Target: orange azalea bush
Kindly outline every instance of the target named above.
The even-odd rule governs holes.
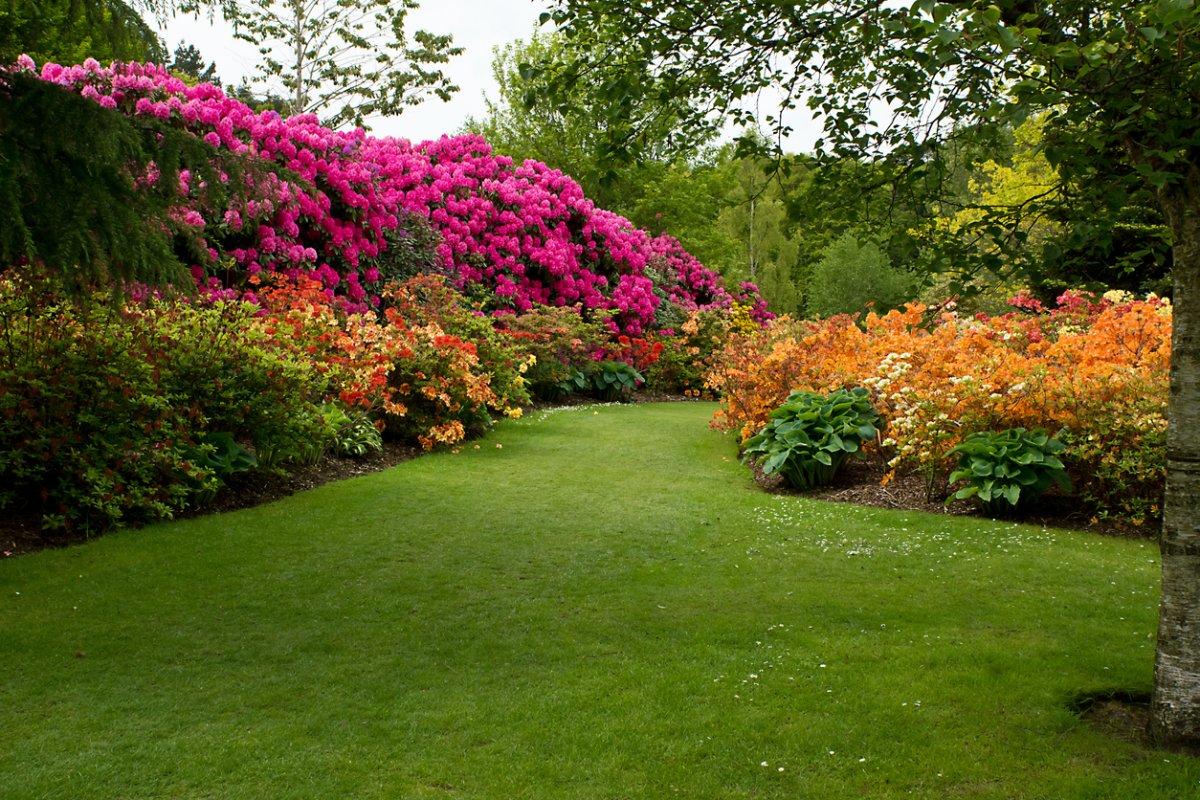
[[[1170,303],[1153,296],[1139,301],[1115,292],[1098,301],[1079,293],[1066,293],[1052,312],[1036,307],[996,317],[959,315],[951,303],[932,309],[917,303],[882,316],[871,312],[863,321],[845,315],[815,322],[782,318],[763,331],[733,336],[712,363],[706,382],[721,397],[722,405],[712,422],[715,428],[738,431],[743,441],[761,429],[770,413],[796,388],[823,392],[856,386],[866,386],[887,424],[886,438],[877,444],[888,458],[888,480],[899,471],[922,471],[931,495],[943,490],[949,468],[948,451],[972,432],[1015,427],[1061,429],[1080,492],[1101,511],[1141,520],[1158,513],[1165,471],[1165,438],[1171,315]]]
[[[317,282],[301,280],[268,286],[257,294],[265,313],[256,321],[283,346],[306,355],[329,378],[333,399],[361,413],[382,413],[379,424],[395,437],[415,439],[426,449],[463,440],[471,427],[486,427],[490,422],[489,408],[516,414],[491,388],[493,365],[480,363],[476,344],[446,332],[434,317],[447,311],[441,303],[430,305],[422,322],[412,297],[417,290],[404,284],[384,292],[395,303],[385,306],[382,319],[373,313],[344,315]]]

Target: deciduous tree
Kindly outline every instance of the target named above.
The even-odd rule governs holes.
[[[277,91],[288,99],[290,114],[315,113],[331,126],[363,125],[369,116],[393,116],[431,96],[446,100],[458,89],[439,67],[463,50],[452,45],[452,37],[418,30],[410,35],[406,30],[407,14],[419,6],[414,0],[249,0],[229,6],[224,13],[235,24],[235,36],[258,46],[263,59],[255,81],[270,93]]]

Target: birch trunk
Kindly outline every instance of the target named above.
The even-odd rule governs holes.
[[[1166,497],[1161,542],[1162,590],[1150,728],[1155,739],[1163,744],[1200,746],[1200,171],[1194,165],[1186,181],[1161,192],[1160,201],[1173,233],[1173,258],[1174,300],[1170,386]]]

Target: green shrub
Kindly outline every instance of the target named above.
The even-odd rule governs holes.
[[[863,443],[875,438],[879,431],[879,415],[868,401],[869,393],[865,388],[857,387],[849,390],[841,389],[826,395],[808,391],[793,391],[782,405],[769,414],[767,423],[760,432],[745,442],[744,456],[757,462],[767,474],[780,473],[790,485],[803,491],[829,482],[849,456],[860,454]]]
[[[0,343],[0,510],[19,509],[41,514],[46,529],[72,528],[95,532],[116,523],[147,521],[167,517],[184,504],[194,488],[212,481],[212,474],[189,460],[197,415],[178,412],[156,387],[156,366],[143,357],[151,338],[101,304],[69,302],[13,281],[2,281],[4,335]]]
[[[315,365],[279,346],[261,326],[250,325],[256,309],[240,303],[199,304],[180,300],[154,300],[138,308],[106,294],[72,301],[52,287],[11,276],[0,279],[0,510],[19,508],[41,514],[44,527],[94,529],[166,518],[188,505],[208,500],[228,475],[248,469],[251,456],[258,467],[283,464],[323,446],[314,418],[328,383]]]
[[[334,450],[338,455],[364,459],[371,452],[381,452],[383,448],[381,432],[367,414],[350,415],[347,411],[337,404],[327,404],[321,408],[321,421],[324,434],[332,444]]]
[[[1057,457],[1065,448],[1064,444],[1041,429],[1027,431],[1021,427],[1000,432],[980,432],[972,434],[949,452],[958,455],[958,468],[948,477],[951,483],[964,480],[969,484],[952,495],[954,499],[975,499],[989,514],[1004,515],[1015,513],[1021,505],[1027,504],[1056,484],[1065,491],[1070,491],[1070,482],[1061,460]]]
[[[254,324],[260,309],[248,303],[219,301],[206,306],[183,302],[158,303],[125,312],[130,324],[145,330],[158,341],[142,355],[156,367],[158,390],[175,409],[190,409],[197,417],[196,431],[227,431],[238,441],[251,444],[260,467],[278,470],[290,462],[313,463],[319,458],[325,446],[317,413],[329,386],[323,371],[308,355],[285,346],[262,326]]]
[[[721,347],[729,335],[729,314],[724,310],[704,309],[691,312],[682,324],[669,330],[670,335],[654,337],[664,345],[657,361],[643,370],[646,378],[646,388],[659,392],[700,396],[705,386],[705,374],[710,369],[714,351]]]
[[[425,275],[388,288],[387,300],[410,328],[421,328],[433,322],[443,333],[473,345],[477,361],[473,371],[476,375],[486,375],[490,389],[495,396],[495,407],[508,410],[528,405],[531,401],[528,385],[529,349],[506,332],[497,329],[490,317],[471,307],[464,296],[447,283],[443,276]],[[473,414],[471,420],[463,419],[464,424],[469,422],[477,428],[481,424],[486,425],[486,408],[481,416]]]
[[[639,385],[646,381],[634,366],[622,361],[605,360],[598,362],[593,362],[585,371],[590,390],[602,401],[608,402],[628,400]]]
[[[518,315],[505,315],[495,320],[502,333],[510,338],[516,347],[532,356],[533,360],[524,377],[532,394],[544,400],[556,400],[566,393],[587,391],[586,377],[576,379],[592,363],[592,354],[602,349],[611,342],[611,334],[606,326],[604,317],[585,319],[578,307],[536,307],[528,312]]]
[[[205,473],[205,478],[193,485],[193,492],[199,505],[210,502],[221,487],[227,484],[229,478],[236,475],[254,471],[258,466],[258,459],[254,454],[238,443],[229,431],[202,433],[197,439],[196,444],[189,448],[186,453],[190,462],[198,466]]]
[[[364,258],[361,265],[365,268],[373,267],[380,273],[377,282],[381,287],[393,282],[402,282],[418,276],[432,274],[446,274],[448,270],[439,252],[443,239],[441,235],[423,215],[402,211],[399,216],[399,225],[395,228],[384,229],[383,235],[385,246],[378,256],[370,259]]]
[[[874,310],[882,312],[899,306],[908,299],[914,287],[914,281],[909,274],[894,267],[887,255],[872,241],[861,242],[852,232],[848,232],[823,251],[821,260],[815,265],[806,294],[806,311],[811,316],[827,317],[842,313],[862,312],[868,303],[874,303]]]

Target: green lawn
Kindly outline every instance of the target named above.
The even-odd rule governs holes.
[[[22,798],[877,798],[1180,798],[1200,796],[1200,761],[1108,739],[1068,711],[1069,700],[1083,690],[1150,688],[1159,575],[1155,544],[959,518],[859,508],[763,494],[737,462],[734,441],[708,430],[709,403],[567,409],[502,424],[476,449],[436,455],[256,509],[108,535],[84,546],[0,561],[0,797]]]

